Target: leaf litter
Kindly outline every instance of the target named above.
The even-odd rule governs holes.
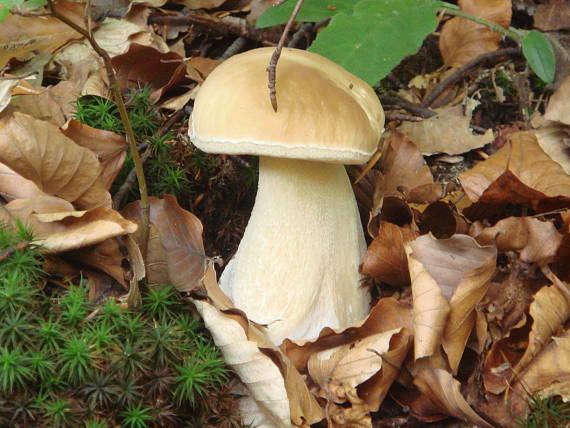
[[[436,115],[419,122],[392,120],[385,135],[382,156],[355,187],[368,204],[360,207],[369,232],[368,248],[360,270],[376,296],[367,318],[357,325],[336,331],[326,327],[314,340],[273,344],[266,337],[263,326],[250,321],[217,286],[215,260],[206,255],[232,254],[243,230],[253,197],[237,171],[251,167],[251,160],[245,157],[209,159],[191,147],[177,157],[196,186],[189,201],[166,194],[150,198],[150,235],[144,256],[148,284],[170,283],[188,294],[237,377],[233,389],[244,422],[269,427],[311,426],[366,427],[390,422],[389,414],[398,414],[411,424],[456,418],[471,426],[513,426],[528,413],[530,396],[557,396],[570,401],[569,272],[570,245],[569,78],[559,81],[552,94],[539,98],[518,81],[499,90],[493,65],[493,85],[466,72],[464,81],[455,81],[437,100]],[[43,86],[16,79],[2,81],[0,128],[0,221],[13,224],[18,219],[30,224],[50,263],[50,275],[78,270],[92,279],[91,295],[110,293],[104,284],[115,283],[123,296],[134,286],[124,260],[140,265],[142,210],[138,200],[119,210],[111,206],[111,194],[127,163],[126,139],[117,132],[93,128],[74,119],[74,101],[86,93],[109,97],[109,86],[99,58],[79,34],[54,18],[12,15],[0,27],[0,42],[5,48],[0,59],[7,73],[37,54],[50,55]],[[250,25],[269,2],[241,2],[239,8],[219,0],[181,1],[190,11],[186,16],[178,14],[179,6],[172,2],[139,3],[97,23],[94,36],[109,53],[122,88],[150,86],[151,100],[163,106],[162,123],[190,104],[204,79],[220,63],[222,55],[240,36],[249,48],[257,45],[261,34]],[[412,58],[401,63],[392,76],[409,75],[393,92],[419,103],[454,71],[479,56],[502,48],[499,33],[456,16],[442,23],[439,41],[427,40],[441,57],[440,68],[418,68]],[[513,19],[511,1],[459,1],[460,9],[507,28]],[[499,106],[506,98],[518,103],[528,94],[536,107],[533,118],[519,114],[484,129],[492,112],[489,93]],[[534,17],[538,29],[555,30],[567,27],[556,16],[568,13],[562,2],[540,4]],[[82,26],[83,5],[59,0],[60,12]],[[183,113],[173,124],[178,139],[187,132]],[[12,47],[15,33],[24,43]],[[437,156],[441,153],[457,155],[454,159]],[[232,193],[231,203],[219,202]],[[402,113],[398,106],[388,112]]]

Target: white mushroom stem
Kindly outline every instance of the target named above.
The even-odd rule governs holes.
[[[277,345],[285,338],[296,340],[315,338],[323,327],[344,328],[362,319],[368,314],[370,295],[360,284],[359,265],[366,249],[362,227],[355,198],[344,165],[280,158],[260,157],[258,192],[252,214],[237,252],[226,268],[220,280],[221,289],[233,300],[236,307],[243,310],[252,321],[268,325],[269,338]]]

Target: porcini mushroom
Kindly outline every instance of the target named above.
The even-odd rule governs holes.
[[[251,320],[267,326],[270,339],[277,345],[286,337],[294,340],[315,338],[323,327],[344,328],[364,318],[368,314],[370,297],[368,291],[360,285],[359,268],[366,246],[356,201],[344,165],[365,163],[377,148],[384,123],[384,113],[377,96],[369,85],[326,58],[303,50],[284,49],[278,64],[276,80],[278,111],[274,112],[270,102],[266,70],[273,48],[261,48],[234,56],[217,67],[204,82],[195,101],[188,134],[195,145],[206,152],[260,155],[258,190],[253,211],[238,249],[221,276],[220,287]]]

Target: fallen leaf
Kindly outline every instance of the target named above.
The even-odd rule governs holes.
[[[42,196],[49,196],[43,192],[31,181],[26,179],[0,162],[0,195],[8,201],[16,199],[30,199]]]
[[[172,52],[164,53],[152,47],[139,45],[132,43],[126,53],[113,57],[112,62],[113,66],[116,71],[118,80],[123,88],[130,87],[150,86],[151,90],[151,95],[150,100],[156,103],[166,91],[183,83],[186,72],[186,67],[182,57]]]
[[[107,274],[120,284],[126,288],[127,284],[124,275],[124,270],[122,264],[124,257],[120,250],[120,243],[115,239],[106,239],[98,244],[76,250],[68,254],[67,257],[80,263],[98,270]]]
[[[463,173],[459,177],[466,194],[474,202],[478,201],[497,204],[502,203],[513,203],[524,204],[536,209],[543,204],[559,202],[565,204],[570,196],[570,178],[559,165],[555,162],[540,148],[535,135],[529,132],[520,132],[510,135],[507,144],[497,152],[471,169]]]
[[[38,94],[22,95],[14,98],[10,106],[14,110],[19,111],[40,120],[48,121],[58,126],[62,126],[73,116],[75,109],[73,102],[79,97],[79,91],[76,86],[67,81],[61,81],[56,85],[43,90]]]
[[[530,217],[510,217],[497,222],[494,226],[481,229],[480,224],[477,222],[471,226],[471,234],[477,241],[481,245],[496,245],[499,250],[504,252],[509,251],[519,251],[521,261],[528,263],[537,262],[541,264],[550,263],[555,257],[562,241],[562,234],[559,233],[553,223]]]
[[[563,80],[558,88],[551,97],[548,104],[544,115],[546,119],[563,123],[570,126],[570,75]]]
[[[114,132],[94,128],[75,120],[71,120],[61,132],[80,146],[88,149],[92,152],[96,154],[102,169],[100,177],[103,184],[106,189],[110,188],[123,166],[127,151],[127,143],[125,137]]]
[[[456,106],[448,106],[437,110],[437,115],[419,122],[405,122],[400,125],[399,130],[407,135],[415,144],[423,155],[430,155],[436,153],[446,153],[452,155],[461,154],[482,146],[493,141],[493,132],[489,129],[484,135],[474,135],[470,128],[471,114],[465,115],[461,104]]]
[[[73,203],[78,209],[87,209],[99,206],[110,206],[110,196],[100,180],[101,167],[96,156],[89,150],[79,146],[60,132],[56,126],[50,123],[41,121],[30,116],[17,112],[5,120],[0,129],[0,161],[11,169],[25,178],[34,182],[40,190],[50,195],[57,196]]]
[[[545,4],[545,3],[538,4],[534,17],[534,27],[543,31],[553,31],[570,29],[570,3],[565,0],[553,0]]]
[[[71,40],[83,37],[79,33],[58,19],[51,16],[33,17],[10,14],[0,27],[0,68],[4,68],[10,59],[15,58],[21,61],[29,59],[32,53],[51,53]],[[83,26],[85,8],[84,4],[61,0],[54,5],[60,13],[78,25]]]
[[[190,59],[187,63],[187,71],[189,76],[198,83],[202,83],[205,79],[221,62],[221,61],[209,58],[201,57],[195,57]]]
[[[406,245],[412,285],[414,312],[414,322],[415,360],[433,355],[441,342],[446,352],[452,371],[456,371],[468,339],[475,322],[475,307],[481,300],[487,291],[488,283],[495,269],[497,251],[495,247],[480,247],[473,238],[465,235],[454,235],[451,239],[437,240],[427,234]]]
[[[459,17],[454,17],[445,23],[441,31],[439,46],[445,65],[454,68],[458,68],[482,54],[498,49],[502,35],[481,24]],[[511,21],[512,9],[511,0],[460,0],[458,4],[462,11],[474,16],[479,17],[505,28],[509,27]]]
[[[406,254],[404,248],[404,244],[415,239],[420,234],[408,228],[404,228],[381,220],[378,233],[368,248],[361,269],[362,273],[393,286],[397,287],[406,285],[410,283],[410,279]]]
[[[430,233],[439,239],[449,238],[455,234],[466,234],[469,228],[464,217],[460,215],[454,207],[450,204],[442,200],[430,204],[425,208],[421,214],[418,226],[422,234]]]
[[[441,369],[422,369],[414,379],[414,382],[420,390],[433,404],[434,408],[438,409],[440,412],[486,428],[494,428],[490,424],[480,417],[471,407],[462,395],[460,391],[461,384],[458,380],[454,379],[450,373]],[[421,415],[425,417],[430,415]]]
[[[202,240],[202,225],[199,219],[189,212],[180,207],[174,196],[165,194],[163,199],[149,197],[150,213],[150,221],[157,233],[164,252],[168,270],[169,282],[175,286],[181,291],[190,291],[198,285],[204,275],[207,263]],[[141,224],[142,212],[140,201],[135,201],[127,206],[122,212],[125,217]],[[140,233],[134,237],[140,245]]]
[[[227,0],[175,0],[176,3],[182,4],[189,9],[193,10],[200,9],[211,9],[216,8],[222,5]]]
[[[0,81],[0,112],[2,111],[9,105],[12,98],[12,89],[18,85],[19,81],[18,79],[7,79]]]
[[[519,376],[518,381],[513,388],[510,400],[511,404],[511,411],[520,417],[525,417],[528,407],[529,397],[536,394],[542,397],[546,397],[552,395],[561,395],[564,401],[570,400],[570,329],[558,337],[554,337],[552,341],[545,347],[541,353],[534,358],[532,362],[523,373]]]
[[[566,126],[558,124],[550,124],[549,126],[543,127],[537,130],[533,131],[541,148],[548,156],[562,167],[566,173],[570,175],[570,129]]]

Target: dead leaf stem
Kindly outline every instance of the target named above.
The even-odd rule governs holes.
[[[270,91],[270,98],[272,106],[275,112],[277,112],[276,83],[276,67],[288,34],[298,13],[304,2],[304,0],[297,0],[297,4],[295,6],[287,23],[276,48],[271,58],[267,71],[269,80],[268,87]],[[279,6],[288,0],[277,0],[274,4],[274,6]]]
[[[142,233],[141,250],[142,254],[146,254],[146,249],[149,231],[149,210],[148,193],[141,158],[137,149],[136,140],[133,129],[128,116],[126,108],[116,76],[114,72],[110,56],[105,50],[101,48],[93,36],[90,30],[83,28],[72,21],[57,11],[55,0],[48,0],[49,9],[53,17],[58,19],[85,37],[95,51],[103,60],[110,86],[111,92],[119,110],[120,116],[125,128],[126,135],[134,165],[139,186],[143,216],[141,222]],[[90,15],[90,9],[85,12]]]
[[[466,72],[484,62],[507,56],[507,57],[520,55],[522,51],[520,48],[507,48],[499,50],[485,53],[473,59],[455,71],[446,79],[439,84],[433,91],[428,94],[420,106],[426,108],[430,107],[437,98],[449,87],[458,81]]]

